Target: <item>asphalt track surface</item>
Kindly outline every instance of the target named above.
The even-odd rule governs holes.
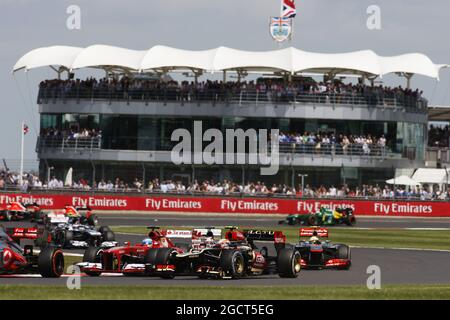
[[[450,264],[450,253],[444,252],[418,251],[408,251],[372,249],[360,249],[354,248],[352,252],[353,265],[349,271],[325,270],[303,270],[297,279],[282,279],[275,275],[267,275],[236,280],[205,280],[194,277],[177,277],[171,280],[147,277],[129,277],[104,275],[99,277],[81,277],[81,285],[117,285],[121,286],[138,285],[183,285],[231,286],[256,285],[260,286],[287,285],[365,285],[368,277],[367,270],[368,265],[378,265],[381,270],[381,284],[450,284],[450,274],[447,269]],[[7,277],[0,277],[0,284],[60,285],[65,286],[68,278],[50,279],[45,279],[30,276],[13,278]]]
[[[352,267],[349,271],[326,270],[303,270],[297,279],[282,279],[275,275],[268,275],[253,277],[237,280],[205,280],[194,277],[177,277],[171,280],[149,277],[126,277],[114,275],[103,275],[99,277],[81,276],[81,285],[117,285],[121,286],[136,285],[183,285],[232,286],[255,285],[259,286],[288,285],[365,285],[369,275],[367,271],[368,266],[375,265],[381,267],[381,284],[450,284],[450,274],[448,270],[450,263],[450,252],[411,250],[352,248]],[[163,214],[155,215],[129,214],[125,216],[114,214],[100,214],[100,225],[121,226],[146,226],[150,225],[173,226],[221,226],[232,225],[275,228],[280,217],[266,217],[262,216],[248,217],[237,216],[233,217],[202,215],[203,216]],[[365,228],[450,228],[450,219],[414,218],[379,218],[359,217],[356,227]],[[0,284],[60,285],[65,286],[67,281],[65,277],[58,279],[45,279],[32,275],[22,275],[17,277],[5,276],[0,276]],[[127,234],[117,234],[117,241],[121,242],[126,241],[139,242],[144,236]],[[82,251],[66,251],[72,253],[82,253]]]

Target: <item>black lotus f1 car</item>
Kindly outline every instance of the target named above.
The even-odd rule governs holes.
[[[285,247],[286,238],[282,232],[276,231],[246,230],[242,232],[233,227],[229,227],[224,239],[216,240],[209,236],[193,239],[192,245],[188,251],[180,252],[172,248],[149,249],[144,259],[148,275],[171,279],[179,275],[197,276],[201,278],[236,279],[248,276],[277,273],[281,277],[294,278],[299,275],[301,268],[301,257],[299,252],[293,248]],[[273,242],[276,254],[271,256],[267,247],[258,248],[255,243],[260,241]]]

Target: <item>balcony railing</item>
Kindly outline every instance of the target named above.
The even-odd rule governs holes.
[[[445,166],[450,163],[450,148],[438,147],[427,147],[426,149],[425,160],[432,163],[435,163],[435,165]]]
[[[39,152],[46,149],[59,150],[62,152],[65,150],[76,151],[90,151],[97,150],[101,149],[101,137],[91,137],[69,138],[65,138],[54,136],[50,136],[46,137],[39,137],[37,141],[37,151]]]
[[[177,143],[169,140],[156,139],[152,138],[132,137],[108,138],[103,137],[71,138],[66,138],[54,136],[47,136],[38,138],[37,147],[37,152],[41,152],[47,149],[54,151],[87,151],[91,152],[101,150],[125,150],[146,151],[150,150],[155,151],[171,151]],[[408,156],[392,152],[389,148],[378,145],[370,145],[365,149],[362,144],[351,144],[344,146],[340,144],[325,143],[317,144],[279,143],[279,154],[305,155],[312,158],[325,157],[357,157],[364,157],[376,159],[395,158],[407,158],[412,160],[415,150],[408,150]],[[268,143],[268,153],[272,152]]]
[[[310,104],[327,106],[331,105],[354,106],[368,106],[426,113],[427,109],[427,103],[425,99],[418,99],[412,96],[391,93],[379,94],[374,92],[365,94],[349,94],[327,93],[314,94],[306,92],[289,91],[275,92],[271,91],[261,92],[256,90],[224,89],[210,89],[201,91],[161,89],[137,89],[121,90],[97,88],[73,87],[68,89],[56,88],[40,88],[38,98],[38,104],[54,103],[57,101],[76,100],[78,104],[79,100],[104,101],[111,103],[115,101],[126,101],[127,103],[139,101],[144,103],[155,102],[167,103],[176,101],[182,104],[195,103],[199,104],[207,102],[213,104],[237,104],[241,106],[247,105],[280,104]]]

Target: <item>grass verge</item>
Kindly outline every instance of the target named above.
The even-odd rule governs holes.
[[[450,250],[450,231],[444,230],[416,230],[394,229],[354,229],[350,228],[330,228],[329,231],[330,240],[336,243],[343,243],[353,246],[396,248],[412,248],[427,249]],[[287,238],[288,242],[294,243],[299,241],[298,235],[299,228],[289,227],[277,227],[272,229],[283,231]],[[120,233],[129,233],[145,235],[149,231],[144,227],[125,227],[118,226],[112,227],[113,231]],[[191,229],[187,227],[162,227],[163,229],[167,228],[176,229]]]
[[[218,286],[214,287],[210,286],[84,286],[79,290],[69,290],[64,286],[58,286],[0,285],[0,299],[4,300],[21,298],[21,300],[28,299],[64,300],[69,299],[116,299],[163,300],[167,299],[174,300],[198,299],[237,300],[251,299],[260,300],[269,300],[287,299],[296,300],[349,299],[353,300],[358,299],[362,300],[405,299],[411,300],[428,299],[450,299],[450,285],[388,285],[379,290],[370,290],[363,286],[257,286]]]

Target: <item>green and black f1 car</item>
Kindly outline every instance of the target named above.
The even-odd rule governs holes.
[[[337,208],[333,210],[325,207],[321,207],[319,211],[315,213],[303,214],[292,214],[288,216],[285,220],[279,221],[279,224],[297,225],[295,224],[314,226],[326,225],[327,226],[344,224],[350,226],[355,225],[356,219],[351,208]]]

